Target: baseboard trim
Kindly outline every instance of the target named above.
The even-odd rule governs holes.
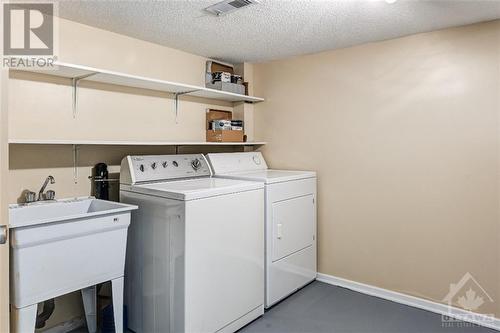
[[[352,290],[357,292],[395,302],[401,304],[432,312],[463,321],[500,331],[500,319],[489,316],[468,311],[455,307],[450,307],[446,305],[432,301],[373,286],[322,273],[318,273],[316,280],[322,282]]]

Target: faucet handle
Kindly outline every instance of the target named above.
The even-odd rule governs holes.
[[[32,203],[36,201],[36,193],[31,191],[27,191],[25,194],[25,203]]]
[[[55,191],[53,190],[48,190],[45,195],[45,200],[55,200]]]

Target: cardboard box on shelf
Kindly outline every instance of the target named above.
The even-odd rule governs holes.
[[[211,109],[207,109],[206,114],[206,130],[210,129],[210,123],[215,120],[232,120],[232,112],[230,111]]]
[[[243,95],[245,94],[245,86],[240,84],[233,83],[227,82],[217,81],[215,82],[207,82],[206,85],[207,88],[215,89],[229,92],[238,94]]]
[[[240,130],[214,130],[210,129],[210,123],[215,120],[232,120],[232,112],[230,111],[219,110],[211,109],[207,109],[206,118],[206,138],[207,142],[244,142],[245,136],[244,131]]]
[[[235,130],[207,130],[206,136],[207,142],[244,142],[244,136],[243,131]]]
[[[243,84],[243,77],[234,73],[234,68],[232,65],[216,62],[210,60],[206,62],[205,85],[208,88],[229,92],[244,95],[245,93],[245,87]]]
[[[217,89],[222,90],[221,88],[217,88],[212,86],[209,86],[213,84],[213,80],[212,73],[219,72],[226,72],[232,74],[234,74],[234,67],[228,64],[224,64],[209,60],[209,61],[206,62],[205,81],[206,87],[214,89]]]
[[[227,72],[231,74],[234,74],[234,69],[232,66],[225,64],[220,63],[213,61],[207,61],[206,64],[206,72],[210,73],[219,72]]]

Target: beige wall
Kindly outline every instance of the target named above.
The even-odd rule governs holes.
[[[42,75],[11,71],[9,85],[9,139],[73,139],[96,140],[148,140],[205,141],[205,108],[233,109],[233,104],[193,98],[181,97],[178,123],[175,122],[174,101],[171,94],[121,87],[93,84],[82,82],[78,91],[78,109],[76,119],[72,115],[72,92],[69,80]],[[120,71],[128,73],[198,85],[204,85],[205,58],[65,20],[59,19],[59,61]],[[11,157],[9,181],[9,202],[16,202],[23,189],[37,190],[45,177],[51,173],[56,177],[55,189],[59,197],[89,195],[90,183],[87,179],[91,168],[96,162],[103,161],[117,166],[122,157],[128,153],[153,153],[172,152],[172,147],[154,148],[107,147],[103,148],[81,147],[79,151],[79,183],[74,185],[71,146],[47,147],[11,145]]]
[[[494,22],[399,39],[254,66],[255,93],[267,98],[266,102],[256,105],[256,138],[270,141],[265,153],[273,167],[314,169],[319,173],[319,268],[322,272],[438,301],[446,295],[450,283],[455,282],[467,271],[472,273],[498,303],[481,307],[480,312],[493,312],[500,317],[500,243],[498,215],[499,129],[499,68],[500,22]],[[173,101],[169,95],[125,88],[83,85],[79,92],[79,109],[76,121],[71,116],[71,87],[66,79],[48,83],[46,76],[11,73],[9,84],[9,137],[17,139],[111,139],[204,140],[204,113],[210,102],[197,99],[182,100],[178,125],[174,122]],[[60,20],[60,60],[203,86],[204,58],[71,22]],[[59,197],[90,195],[91,185],[87,178],[93,165],[100,160],[109,163],[114,173],[121,157],[130,153],[170,153],[172,148],[81,147],[79,153],[79,182],[73,183],[71,147],[10,146],[8,201],[15,202],[23,189],[37,190],[43,178],[52,173],[58,182],[53,186]],[[58,310],[48,326],[81,313],[78,294],[58,300]],[[234,111],[252,120],[252,105],[234,107]],[[214,105],[214,107],[232,109],[230,104]],[[243,68],[251,77],[252,67]]]
[[[8,126],[10,139],[71,139],[94,140],[146,140],[205,141],[205,108],[233,110],[233,104],[209,100],[181,97],[179,119],[175,122],[173,95],[130,88],[93,84],[82,82],[78,91],[78,112],[75,120],[72,115],[72,92],[69,80],[42,75],[11,71],[9,83],[9,115]],[[65,20],[59,19],[59,50],[58,57],[60,61],[196,85],[204,85],[205,58]],[[104,162],[108,164],[113,177],[118,177],[120,160],[127,154],[151,154],[174,153],[174,147],[108,147],[80,146],[78,152],[78,184],[73,181],[73,155],[71,146],[10,145],[10,156],[8,186],[8,203],[17,202],[24,188],[37,191],[48,174],[55,176],[56,184],[50,186],[59,198],[90,195],[92,186],[88,178],[95,163]],[[49,322],[48,327],[72,317],[81,315],[81,300],[77,293],[56,300],[56,312]],[[179,152],[232,151],[236,148],[180,147]],[[251,110],[245,106],[235,105],[241,116],[251,120]],[[116,199],[118,188],[117,184],[112,184],[111,191]],[[251,74],[251,65],[245,64],[245,73]],[[252,136],[250,124],[247,135]]]
[[[437,301],[447,294],[450,283],[457,283],[466,272],[471,272],[496,302],[482,305],[478,312],[500,314],[500,287],[499,154],[500,78],[500,21],[429,33],[339,50],[260,64],[254,67],[255,93],[266,98],[266,102],[255,106],[256,139],[270,141],[263,150],[272,167],[318,170],[318,208],[319,272]]]
[[[7,123],[8,115],[7,104],[8,72],[6,69],[0,69],[0,225],[8,225],[7,195],[8,191],[6,184],[8,169],[8,143],[7,145],[8,135],[7,131],[8,129]],[[8,242],[0,247],[0,332],[9,332],[9,247]],[[3,55],[3,30],[0,26],[0,48]],[[3,18],[3,8],[0,8],[0,14]]]
[[[7,118],[8,114],[7,109],[7,101],[8,71],[4,69],[0,69],[0,226],[8,224],[7,196],[8,190],[6,185],[8,169]],[[0,332],[9,332],[9,247],[8,242],[0,246]]]

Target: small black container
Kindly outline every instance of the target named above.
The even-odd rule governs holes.
[[[108,171],[106,163],[99,163],[95,165],[95,175],[93,179],[94,181],[94,191],[96,199],[109,200],[109,194]]]

